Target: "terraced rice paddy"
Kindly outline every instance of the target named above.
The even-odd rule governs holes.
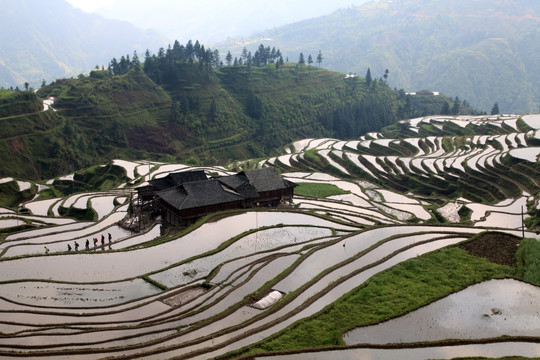
[[[296,183],[333,184],[345,193],[323,197],[296,195],[292,203],[273,208],[219,214],[179,233],[162,234],[163,228],[157,223],[147,228],[127,230],[119,224],[137,224],[138,219],[129,217],[129,204],[136,200],[133,184],[194,168],[185,165],[113,160],[115,165],[124,168],[129,181],[115,190],[74,194],[65,198],[38,199],[22,204],[25,211],[0,208],[0,228],[8,232],[0,247],[0,358],[32,357],[62,359],[131,358],[213,358],[258,342],[318,312],[380,273],[412,258],[462,242],[488,229],[520,237],[529,211],[538,209],[539,178],[536,144],[540,115],[522,117],[429,117],[404,122],[413,138],[387,139],[383,133],[370,134],[361,140],[308,139],[295,142],[276,158],[255,161],[259,166],[275,165],[286,178]],[[347,345],[337,349],[319,349],[314,353],[296,353],[293,358],[448,358],[454,356],[534,356],[540,353],[538,342],[520,342],[517,337],[540,337],[539,287],[511,280],[491,280],[496,282],[475,285],[401,317],[343,334]],[[414,349],[376,349],[381,344],[443,340],[450,338],[463,340],[459,346],[427,345]],[[60,209],[93,210],[95,220],[82,222],[59,216]],[[473,307],[468,305],[493,290],[523,296],[517,299],[495,299]],[[200,167],[209,174],[229,174],[225,167]],[[444,135],[446,130],[467,129],[471,135]],[[496,339],[479,346],[475,341],[487,337]],[[540,238],[534,231],[525,231],[526,238]],[[507,301],[533,304],[515,307]],[[493,332],[474,331],[481,325]],[[21,191],[33,185],[18,183]],[[66,251],[77,242],[79,250]]]

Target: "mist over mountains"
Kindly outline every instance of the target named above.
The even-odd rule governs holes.
[[[131,0],[110,0],[106,1],[68,0],[73,5],[108,18],[127,21],[141,28],[148,28],[155,29],[167,37],[171,44],[175,40],[185,43],[189,40],[198,40],[205,44],[211,44],[230,38],[249,36],[254,33],[296,22],[329,14],[339,9],[362,4],[371,0],[336,0],[332,1],[310,0],[298,0],[294,1],[280,0],[269,1],[261,0],[237,0],[230,2],[219,0],[201,0],[196,2],[171,0],[135,1]]]
[[[39,87],[43,79],[48,82],[57,78],[77,75],[82,72],[87,72],[96,66],[106,65],[112,57],[129,54],[136,50],[140,53],[144,53],[145,49],[166,46],[167,42],[163,36],[152,30],[142,30],[126,22],[106,19],[99,15],[89,14],[75,8],[63,0],[49,0],[45,1],[31,0],[0,0],[0,77],[0,87],[21,86],[28,81],[32,87]]]
[[[488,111],[496,101],[502,112],[528,113],[537,111],[540,106],[540,63],[535,59],[540,50],[540,3],[532,0],[461,0],[449,2],[421,0],[374,1],[359,5],[363,0],[354,1],[355,5],[345,6],[343,1],[335,2],[318,11],[331,11],[331,5],[341,9],[323,16],[298,3],[287,8],[291,16],[285,16],[279,2],[262,7],[255,2],[236,8],[234,17],[226,14],[228,5],[209,0],[201,4],[208,15],[203,22],[193,13],[195,5],[182,3],[184,11],[164,0],[153,2],[151,7],[119,0],[97,7],[95,11],[108,16],[129,20],[142,27],[158,26],[162,14],[160,31],[142,30],[125,21],[112,20],[74,8],[63,0],[40,1],[30,0],[16,1],[0,0],[0,22],[2,29],[0,55],[0,87],[21,86],[27,81],[34,87],[39,87],[41,81],[86,73],[95,66],[107,65],[111,58],[137,52],[143,56],[145,49],[156,49],[173,43],[175,38],[196,40],[230,38],[213,46],[219,50],[223,60],[228,50],[237,57],[245,46],[254,53],[259,44],[280,48],[286,59],[295,62],[300,54],[316,56],[320,49],[324,57],[322,66],[335,71],[364,75],[369,66],[374,77],[380,77],[389,69],[388,83],[393,87],[414,91],[429,89],[468,101],[474,107]],[[270,23],[279,24],[297,18],[308,19],[277,27]],[[250,36],[253,30],[264,26],[269,29]],[[175,18],[180,26],[170,25]]]

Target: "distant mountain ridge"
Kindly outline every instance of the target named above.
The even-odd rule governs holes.
[[[132,54],[135,49],[141,55],[148,48],[156,48],[167,43],[162,36],[153,31],[141,30],[126,22],[109,20],[97,15],[89,14],[73,7],[64,0],[49,0],[45,1],[31,0],[0,0],[0,82],[0,87],[8,88],[17,86],[22,87],[26,81],[36,89],[44,79],[48,82],[57,78],[76,75],[83,72],[87,72],[96,66],[107,65],[111,57]]]
[[[257,46],[261,42],[270,46],[276,45],[294,61],[299,53],[317,55],[320,49],[324,57],[323,65],[332,70],[365,74],[369,66],[374,76],[380,76],[389,68],[389,85],[411,91],[426,89],[440,91],[449,96],[457,96],[467,99],[473,105],[488,112],[494,102],[498,102],[502,112],[528,113],[537,111],[540,106],[540,62],[536,61],[540,50],[540,2],[529,0],[458,0],[450,2],[430,0],[395,0],[391,1],[374,1],[359,7],[352,7],[338,11],[330,15],[308,20],[262,32],[240,44],[231,41],[218,47],[240,51],[246,42]]]

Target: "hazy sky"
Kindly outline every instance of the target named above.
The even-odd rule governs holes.
[[[364,3],[369,0],[234,0],[230,1],[220,0],[201,0],[195,1],[181,0],[67,0],[70,4],[87,12],[93,12],[108,18],[128,21],[139,27],[156,30],[165,36],[171,41],[176,39],[182,42],[196,39],[206,43],[222,41],[230,37],[249,36],[255,32],[298,21],[328,14],[339,9]]]

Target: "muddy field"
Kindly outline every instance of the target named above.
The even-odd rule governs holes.
[[[465,250],[472,255],[482,257],[498,264],[511,266],[516,264],[516,251],[522,238],[501,232],[489,232],[480,235],[471,241],[463,243],[459,247]]]

